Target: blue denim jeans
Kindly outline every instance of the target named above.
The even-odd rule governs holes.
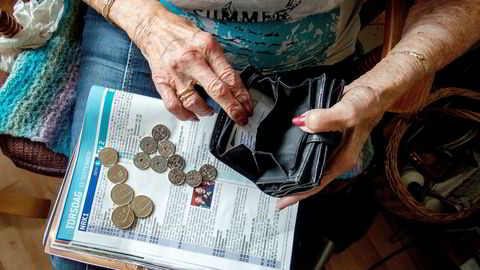
[[[72,131],[72,142],[71,149],[73,149],[82,127],[85,108],[90,89],[94,85],[98,85],[152,97],[160,98],[151,79],[151,73],[148,63],[139,50],[124,31],[110,24],[96,12],[90,8],[86,11],[83,38],[81,66],[76,88],[76,99]],[[299,261],[305,261],[306,250],[322,253],[322,247],[317,244],[322,240],[321,228],[325,221],[317,225],[310,217],[310,212],[320,213],[322,204],[325,208],[328,204],[324,202],[320,203],[313,200],[308,200],[304,203],[301,203],[297,223],[297,231],[302,231],[307,237],[297,237],[296,231],[294,254],[294,260]],[[59,270],[104,269],[58,257],[52,256],[52,263],[55,269]],[[211,99],[207,99],[207,103],[217,112],[219,107]],[[301,224],[308,224],[308,230]],[[296,269],[308,269],[303,266]],[[329,200],[325,195],[322,200]],[[308,242],[298,238],[305,238]],[[304,255],[295,255],[296,252]],[[333,208],[329,206],[329,212]],[[301,214],[303,211],[306,215]]]
[[[110,24],[94,10],[89,8],[86,13],[85,18],[85,25],[83,35],[82,56],[79,76],[77,80],[76,91],[76,99],[72,129],[72,140],[71,149],[73,149],[82,127],[85,108],[90,89],[94,85],[98,85],[120,90],[132,92],[139,94],[158,98],[160,97],[151,79],[151,73],[147,62],[141,52],[129,38],[127,34],[119,28],[115,27]],[[53,256],[52,263],[55,269],[60,270],[103,269],[101,268]]]

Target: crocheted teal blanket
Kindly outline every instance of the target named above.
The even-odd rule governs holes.
[[[79,68],[82,28],[81,1],[71,0],[64,0],[64,13],[57,30],[49,41],[41,48],[23,51],[18,57],[11,73],[7,80],[0,90],[0,133],[21,137],[44,143],[55,152],[69,155],[70,132],[72,121],[75,96],[75,84]]]

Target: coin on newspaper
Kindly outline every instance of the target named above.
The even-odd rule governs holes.
[[[181,185],[185,182],[186,176],[184,172],[180,169],[179,169],[173,168],[175,169],[171,169],[168,174],[168,178],[171,183],[175,185]]]
[[[199,186],[202,182],[202,176],[199,172],[195,170],[192,170],[187,173],[186,174],[186,182],[189,186],[194,187],[195,187]]]
[[[217,174],[217,170],[216,169],[213,165],[208,164],[204,164],[199,170],[199,171],[201,174],[204,181],[212,181],[216,178]]]
[[[144,137],[140,142],[140,147],[143,152],[150,154],[154,153],[157,149],[157,142],[154,138],[150,137]]]
[[[168,140],[164,140],[166,141],[161,141],[158,145],[158,153],[163,156],[167,158],[174,154],[176,149],[175,144]]]
[[[117,227],[121,229],[127,229],[132,226],[135,220],[135,216],[133,211],[132,210],[128,205],[123,205],[125,206],[120,206],[115,209],[112,213],[112,223]]]
[[[179,155],[173,154],[175,155],[170,156],[167,160],[167,164],[169,169],[175,169],[173,168],[179,169],[183,169],[185,165],[185,160]]]
[[[117,184],[124,182],[127,179],[128,173],[126,169],[126,168],[121,165],[117,164],[114,165],[108,169],[107,176],[107,177],[112,183]]]
[[[161,124],[157,124],[152,130],[152,136],[155,140],[160,141],[166,140],[170,135],[170,133],[169,129],[165,126]]]
[[[147,153],[141,152],[135,155],[133,159],[133,162],[136,167],[143,170],[147,169],[150,165],[151,160],[150,156]]]
[[[153,209],[153,203],[151,199],[144,195],[141,195],[134,197],[130,205],[136,217],[140,218],[144,218],[149,216],[152,213]]]
[[[132,200],[134,197],[134,192],[132,188],[126,184],[121,184],[115,185],[112,189],[110,194],[112,201],[116,204],[120,206],[129,204]]]
[[[115,164],[118,160],[118,154],[116,150],[110,147],[104,147],[99,153],[99,159],[101,163],[102,164],[107,167],[109,167]]]
[[[150,165],[153,170],[158,173],[161,173],[167,170],[167,161],[165,157],[158,155],[156,156],[155,156],[151,159],[151,163]]]

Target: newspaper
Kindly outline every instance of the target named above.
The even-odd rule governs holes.
[[[46,252],[100,265],[93,257],[148,266],[152,268],[175,269],[290,269],[297,205],[281,211],[275,211],[276,199],[263,194],[253,183],[214,158],[209,152],[208,147],[216,116],[203,118],[200,122],[181,122],[167,112],[161,100],[95,86],[88,99],[81,138],[74,154],[46,231]],[[142,138],[150,135],[153,127],[161,122],[170,129],[170,140],[176,144],[177,152],[185,158],[186,164],[185,171],[196,169],[206,163],[214,165],[219,173],[213,185],[204,185],[199,190],[186,186],[174,186],[167,180],[167,173],[158,174],[152,170],[139,170],[133,165],[132,157],[140,151],[139,143]],[[129,175],[126,183],[132,187],[136,195],[145,195],[151,198],[155,206],[153,214],[146,219],[138,219],[131,230],[119,230],[111,223],[111,214],[116,207],[110,199],[110,191],[114,185],[106,179],[106,168],[99,163],[98,152],[108,146],[118,150],[120,158],[119,163],[127,168]]]

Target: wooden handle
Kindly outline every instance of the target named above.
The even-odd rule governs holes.
[[[8,14],[5,10],[0,9],[0,36],[3,36],[7,38],[10,38],[16,35],[19,31],[23,29],[23,28],[12,15]]]

